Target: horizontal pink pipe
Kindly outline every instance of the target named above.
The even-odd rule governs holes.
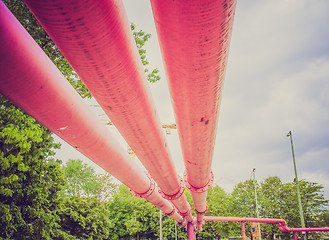
[[[213,155],[219,109],[223,86],[235,10],[236,0],[229,1],[223,0],[193,0],[187,1],[181,0],[171,1],[151,0],[152,7],[160,45],[166,69],[181,145],[184,158],[188,181],[193,187],[200,188],[206,186],[210,178],[212,159]],[[195,196],[200,194],[192,191],[193,200],[198,212],[203,212],[206,208],[206,196]]]
[[[284,232],[296,232],[317,231],[329,231],[329,228],[290,228],[286,225],[280,226],[279,224],[279,229]]]
[[[1,74],[0,81],[0,93],[11,101],[17,106],[93,161],[136,192],[143,193],[149,189],[150,185],[150,180],[145,174],[134,162],[127,153],[117,142],[106,127],[99,120],[83,102],[81,98],[60,72],[10,12],[2,2],[0,2],[0,70]],[[162,198],[156,190],[147,199],[166,213],[172,212],[172,204]],[[178,214],[171,216],[181,223],[182,219]]]
[[[100,105],[157,183],[161,190],[168,195],[175,195],[180,189],[176,171],[170,155],[160,121],[157,114],[134,39],[121,0],[55,0],[51,1],[25,0],[28,6],[85,84]],[[190,207],[184,195],[173,202],[180,212],[187,212]]]
[[[207,221],[218,221],[235,222],[250,222],[265,223],[269,223],[276,224],[284,222],[284,220],[282,219],[274,219],[256,218],[236,217],[224,217],[208,216],[204,216],[204,220]]]
[[[250,222],[263,223],[278,224],[279,229],[284,232],[288,232],[309,231],[329,231],[329,228],[289,228],[287,225],[286,221],[282,219],[274,219],[260,218],[256,218],[236,217],[222,217],[208,216],[204,216],[204,221],[217,221],[236,222]]]

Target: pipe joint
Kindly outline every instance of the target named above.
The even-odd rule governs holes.
[[[196,207],[195,209],[194,207],[194,211],[198,214],[202,214],[203,215],[207,213],[208,211],[208,206],[206,202],[206,209],[202,212],[197,211]]]
[[[179,182],[180,186],[180,188],[177,193],[173,194],[174,195],[169,195],[165,193],[158,187],[158,191],[160,195],[164,198],[168,200],[174,200],[180,198],[184,192],[185,188],[185,185],[183,179],[178,175]]]
[[[212,171],[211,170],[211,175],[209,180],[208,183],[204,186],[199,188],[197,187],[192,186],[188,181],[187,176],[186,170],[184,173],[184,177],[185,183],[188,189],[194,192],[198,193],[202,193],[207,191],[212,187],[214,180],[214,176]]]
[[[168,216],[172,216],[176,211],[175,207],[173,205],[173,210],[169,213],[167,213],[163,212],[164,215]]]
[[[133,189],[129,188],[129,190],[135,197],[140,198],[146,198],[151,195],[154,191],[155,187],[155,182],[149,173],[145,172],[150,181],[150,185],[149,189],[145,192],[143,193],[136,193]]]
[[[178,210],[177,211],[179,214],[180,215],[184,218],[189,215],[191,214],[191,208],[189,205],[189,209],[184,213],[183,213]]]
[[[187,227],[187,222],[184,218],[182,222],[175,221],[175,224],[181,226],[185,228]]]
[[[282,220],[284,221],[278,223],[278,227],[280,231],[281,230],[283,232],[287,232],[292,230],[292,228],[288,228],[286,221]]]

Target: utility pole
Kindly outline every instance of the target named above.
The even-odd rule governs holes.
[[[175,240],[177,240],[177,221],[175,221]]]
[[[159,215],[160,219],[160,228],[159,230],[160,240],[164,239],[162,237],[162,212],[160,209],[160,217]]]
[[[253,181],[254,185],[255,199],[255,205],[256,205],[255,207],[256,217],[259,218],[258,204],[257,195],[256,187],[255,172],[255,170],[257,169],[253,168]],[[260,223],[257,223],[257,228],[259,239],[260,240],[261,240],[261,236]]]
[[[291,138],[290,139],[292,152],[293,161],[295,176],[295,180],[297,191],[297,196],[298,200],[299,210],[301,225],[302,228],[305,228],[305,224],[304,219],[302,206],[301,199],[300,188],[297,174],[297,170],[296,166],[294,150],[293,145],[292,134],[290,130],[286,136]],[[307,240],[306,235],[307,234],[303,234],[304,240]]]

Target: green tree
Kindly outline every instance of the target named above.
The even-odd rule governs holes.
[[[233,205],[232,214],[237,217],[254,217],[256,216],[255,207],[255,202],[254,185],[253,180],[247,180],[247,181],[239,183],[235,186],[232,193]]]
[[[63,189],[65,193],[69,196],[84,196],[88,197],[97,195],[102,185],[102,183],[100,179],[95,172],[93,168],[84,163],[80,159],[76,160],[70,159],[63,167],[64,175],[67,182]]]
[[[260,217],[282,219],[286,220],[289,227],[301,227],[300,222],[296,189],[296,183],[282,183],[279,177],[267,177],[264,181],[257,185],[258,202],[260,213]],[[328,200],[325,199],[322,192],[323,186],[316,183],[309,182],[305,180],[300,181],[302,203],[306,226],[309,227],[324,227],[328,221],[326,219],[328,212]],[[233,215],[243,217],[253,217],[255,212],[255,205],[253,183],[250,179],[244,182],[236,185],[231,195],[232,197]],[[280,231],[276,225],[270,224],[261,224],[261,231],[268,233],[270,238],[272,238],[274,234],[279,234],[284,239],[291,239],[292,233],[284,233]],[[320,236],[327,236],[327,234],[323,234],[318,232],[319,233],[308,233],[309,237],[313,238],[317,238]],[[249,224],[246,228],[248,234],[250,235]]]
[[[232,197],[225,192],[222,188],[217,185],[215,185],[208,190],[207,201],[208,207],[208,211],[206,215],[213,216],[221,216],[223,217],[228,216],[232,216],[232,212],[233,208],[231,206],[232,201]],[[239,235],[241,231],[240,230],[241,225],[239,223],[225,222],[212,222],[210,221],[205,223],[203,227],[203,231],[198,233],[198,236],[209,239],[216,238],[226,238]]]
[[[159,70],[156,68],[149,72],[149,68],[148,70],[147,66],[149,63],[149,62],[146,56],[146,50],[143,48],[145,44],[151,36],[152,35],[141,30],[136,30],[136,28],[135,24],[131,23],[131,30],[133,31],[133,35],[136,43],[139,54],[141,58],[142,63],[145,67],[144,68],[145,73],[147,73],[147,79],[148,81],[153,83],[159,80],[160,80]]]
[[[52,158],[54,151],[52,151],[60,146],[54,143],[51,132],[39,124],[32,118],[25,114],[0,95],[0,204],[0,237],[7,239],[41,239],[54,237],[57,228],[59,227],[56,213],[56,207],[59,202],[59,192],[64,182],[63,175],[59,163]]]
[[[279,177],[268,177],[261,183],[261,187],[258,191],[259,195],[259,202],[260,216],[267,218],[288,219],[290,209],[288,208],[287,201],[288,197],[290,194],[290,189],[286,188]],[[269,237],[273,239],[274,234],[284,235],[278,228],[278,226],[273,224],[261,224],[261,228],[262,232],[268,233]],[[284,234],[288,236],[291,234],[287,233],[288,234]]]
[[[282,183],[279,177],[267,177],[261,184],[260,194],[261,194],[260,200],[261,212],[261,216],[268,218],[280,218],[285,219],[290,227],[301,227],[298,208],[296,185],[295,183]],[[323,217],[328,210],[327,208],[329,200],[325,200],[322,192],[323,186],[316,183],[306,181],[306,180],[299,181],[301,189],[301,194],[303,210],[306,227],[322,227],[327,226],[323,220]],[[267,232],[272,236],[275,234],[280,234],[286,239],[291,239],[291,233],[281,233],[276,226],[269,224],[262,224],[262,230]],[[320,232],[310,233],[307,234],[312,238],[318,238],[321,234]]]
[[[98,191],[97,195],[97,199],[102,202],[107,202],[112,199],[118,187],[118,184],[114,182],[114,179],[112,175],[106,172],[106,173],[98,175],[98,177],[101,183],[101,185]]]
[[[159,237],[159,209],[153,205],[148,202],[144,199],[137,198],[133,196],[125,185],[120,185],[118,190],[115,194],[112,200],[108,202],[108,208],[110,211],[110,217],[111,221],[117,223],[112,226],[110,235],[112,239],[123,239],[131,237],[139,239],[143,239],[147,238],[156,239]],[[164,215],[163,220],[163,229],[164,237],[175,236],[170,234],[174,233],[174,220]],[[167,229],[170,229],[172,233],[168,233]],[[171,225],[171,229],[168,226]]]
[[[112,225],[110,229],[110,233],[111,239],[120,239],[125,238],[130,236],[130,233],[128,232],[126,222],[129,221],[131,213],[132,213],[133,209],[133,207],[132,202],[136,199],[131,199],[131,195],[126,186],[122,185],[120,185],[118,190],[111,201],[108,202],[107,208],[110,212],[109,219],[117,224],[113,225]],[[144,199],[139,199],[136,201],[140,201]],[[144,204],[145,199],[142,203]]]
[[[322,218],[327,213],[328,215],[329,205],[329,200],[324,199],[323,190],[323,186],[317,183],[311,182],[304,180],[300,180],[299,182],[301,191],[302,205],[304,214],[304,218],[306,227],[327,227],[326,220]],[[308,237],[313,239],[318,238],[322,235],[328,237],[329,237],[329,233],[313,232],[307,233]]]
[[[76,196],[69,198],[64,198],[62,202],[58,211],[58,214],[60,218],[61,232],[59,239],[105,239],[109,238],[109,230],[113,224],[109,218],[109,212],[104,205],[103,205],[94,197],[89,198],[87,197],[81,197]]]

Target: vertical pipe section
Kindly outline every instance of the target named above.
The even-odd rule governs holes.
[[[46,127],[78,150],[130,188],[139,193],[144,193],[148,191],[150,187],[150,180],[142,170],[131,160],[126,152],[115,140],[108,129],[102,124],[83,102],[81,98],[56,67],[49,59],[26,31],[19,23],[2,2],[0,2],[0,70],[1,74],[0,81],[0,93],[11,101]],[[173,211],[173,207],[169,202],[162,198],[156,190],[145,198],[164,212],[169,213]],[[182,222],[181,216],[176,213],[171,216],[178,221]]]
[[[242,235],[242,239],[244,240],[248,239],[246,237],[245,226],[245,222],[241,222],[241,229]]]
[[[293,233],[293,240],[297,240],[297,235],[295,231]]]
[[[190,240],[196,240],[196,233],[195,226],[193,222],[188,222],[187,225],[187,239]]]
[[[211,178],[211,169],[218,115],[223,86],[235,10],[237,0],[206,0],[202,1],[196,0],[187,1],[181,0],[169,1],[151,0],[152,8],[162,53],[165,65],[181,143],[186,168],[187,180],[191,186],[197,189],[205,188],[205,192],[192,191],[194,205],[199,216],[198,221],[202,221],[202,215],[206,210],[206,188]]]
[[[160,187],[162,191],[174,204],[181,213],[188,213],[190,207],[184,195],[174,167],[148,85],[145,74],[122,2],[118,0],[59,0],[49,1],[25,0],[28,6],[80,77],[100,105]],[[187,215],[192,219],[191,213]]]

